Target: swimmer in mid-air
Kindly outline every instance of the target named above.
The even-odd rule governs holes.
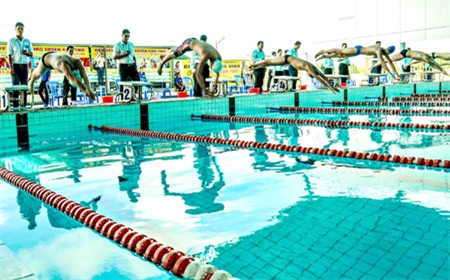
[[[28,86],[31,93],[33,93],[34,87],[34,82],[42,75],[48,71],[52,70],[56,70],[64,74],[67,78],[72,86],[77,87],[89,97],[90,99],[95,100],[95,96],[90,87],[89,79],[88,79],[86,71],[80,59],[72,57],[68,55],[54,52],[48,52],[43,55],[38,65],[29,78],[29,82]]]
[[[200,56],[200,61],[197,68],[198,69],[195,73],[198,84],[203,91],[204,91],[206,95],[212,96],[213,93],[208,90],[205,85],[204,78],[202,75],[203,64],[204,65],[208,59],[211,64],[211,68],[216,74],[216,79],[215,84],[217,84],[219,74],[223,67],[222,62],[222,58],[220,54],[214,47],[203,41],[198,40],[194,38],[188,38],[179,46],[175,48],[170,49],[160,61],[157,67],[157,71],[160,76],[162,72],[162,68],[164,64],[172,59],[180,56],[189,51],[193,51]],[[215,88],[214,86],[211,88]]]
[[[405,65],[405,67],[407,67],[413,64],[418,63],[427,63],[432,67],[439,70],[439,71],[448,76],[450,76],[433,58],[432,55],[419,51],[413,51],[409,49],[404,49],[398,54],[396,54],[389,56],[390,60],[394,62],[395,61],[399,61],[405,58],[410,58],[413,60]],[[373,65],[372,66],[372,67],[376,67],[380,65],[381,63],[381,59],[380,61]]]
[[[398,78],[399,75],[393,63],[389,57],[389,54],[392,54],[395,50],[395,46],[390,46],[387,48],[383,48],[379,46],[374,45],[374,46],[365,47],[359,46],[344,48],[341,49],[337,48],[319,51],[315,56],[316,60],[319,60],[325,58],[341,58],[337,61],[345,60],[348,57],[352,57],[357,56],[361,54],[369,56],[376,56],[384,69],[388,73],[395,79],[397,79],[391,72],[388,68],[383,58],[384,56],[394,71]]]
[[[267,59],[256,62],[250,65],[249,68],[251,70],[262,68],[273,65],[280,65],[289,64],[294,68],[301,71],[302,70],[306,71],[311,78],[315,78],[330,90],[334,93],[339,92],[339,90],[333,87],[329,82],[325,75],[315,66],[309,62],[295,57],[290,55],[284,55],[284,56],[272,58],[273,59]]]

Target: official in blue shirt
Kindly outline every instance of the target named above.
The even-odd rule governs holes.
[[[298,49],[300,48],[301,44],[301,42],[300,41],[296,41],[293,48],[290,50],[289,55],[298,58]],[[288,70],[289,72],[289,76],[294,77],[298,77],[298,70],[290,65],[289,65]],[[293,80],[293,84],[292,84],[294,91],[296,88],[296,86],[297,80]]]
[[[340,63],[338,67],[339,67],[339,75],[344,75],[349,76],[349,71],[350,61],[348,58],[346,59]],[[347,43],[343,43],[342,46],[342,48],[347,48]]]
[[[259,93],[262,93],[262,90],[264,78],[266,70],[266,68],[261,68],[253,71],[253,73],[255,81],[254,87],[259,89]],[[253,51],[252,56],[252,61],[253,63],[264,60],[265,59],[265,55],[263,51],[264,46],[264,42],[263,41],[259,41],[257,45],[257,49]]]
[[[28,81],[28,68],[29,58],[33,57],[33,48],[30,40],[23,37],[24,27],[23,23],[17,22],[15,26],[16,36],[9,40],[7,44],[7,53],[9,57],[10,71],[12,78],[12,85],[27,85]],[[18,98],[19,94],[19,91],[14,91],[12,95],[14,98]],[[26,105],[27,93],[25,92],[23,99],[23,105]],[[13,102],[13,106],[18,107],[20,102],[17,100]]]

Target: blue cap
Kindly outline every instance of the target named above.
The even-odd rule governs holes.
[[[215,73],[219,74],[223,67],[222,62],[218,59],[216,59],[213,64],[212,67],[212,69]]]
[[[394,53],[395,49],[395,46],[390,46],[386,49],[388,49],[390,53]]]

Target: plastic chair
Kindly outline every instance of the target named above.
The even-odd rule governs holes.
[[[64,95],[63,92],[63,90],[60,85],[59,82],[53,81],[48,81],[46,84],[47,91],[49,95],[49,100],[50,106],[55,106],[54,101],[57,100],[57,106],[61,106],[60,99],[62,99]]]
[[[186,90],[187,91],[189,92],[189,96],[192,97],[193,95],[193,90],[194,84],[192,78],[188,77],[183,77],[183,82],[185,86]]]
[[[237,89],[235,90],[239,93],[249,93],[249,90],[246,90],[245,87],[243,77],[239,75],[235,75],[234,77],[236,84],[236,86],[231,86],[229,87],[229,91],[232,91],[232,89]]]
[[[106,87],[104,86],[99,86],[98,89],[98,94],[99,96],[103,96],[106,95]]]
[[[115,79],[115,82],[116,88],[118,92],[118,93],[122,93],[120,89],[121,89],[120,85],[118,84],[120,81],[120,79]]]

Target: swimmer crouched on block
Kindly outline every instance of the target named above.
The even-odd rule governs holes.
[[[248,69],[255,70],[253,69],[263,68],[270,65],[280,65],[289,64],[294,68],[301,71],[302,70],[306,71],[311,78],[315,78],[330,90],[334,93],[339,92],[339,90],[333,87],[329,82],[325,75],[315,66],[309,62],[293,56],[289,55],[285,55],[283,56],[259,61],[250,65]]]
[[[170,49],[161,60],[158,65],[157,70],[158,74],[161,75],[163,65],[167,62],[174,58],[178,57],[189,51],[193,51],[200,56],[200,61],[197,69],[201,69],[208,59],[211,64],[211,69],[216,73],[216,77],[215,84],[218,82],[219,74],[222,69],[222,58],[219,52],[212,46],[205,42],[198,40],[194,38],[188,38],[179,46],[175,48]],[[209,92],[205,85],[204,78],[201,73],[203,72],[201,70],[195,72],[196,78],[200,87],[205,93],[207,95],[212,96],[213,92]]]
[[[29,82],[28,86],[31,93],[33,93],[34,86],[34,82],[42,75],[46,72],[54,69],[62,73],[66,76],[69,81],[71,85],[77,87],[88,96],[91,100],[95,100],[95,96],[90,87],[89,79],[88,79],[86,71],[81,61],[77,58],[72,57],[68,55],[54,52],[48,52],[43,55],[38,65],[29,78]]]

